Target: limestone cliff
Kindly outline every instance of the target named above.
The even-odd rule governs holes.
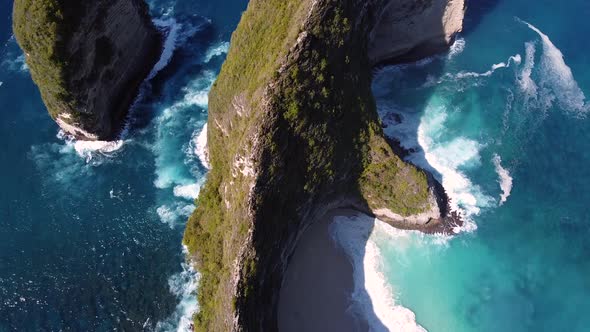
[[[331,208],[348,207],[374,214],[395,225],[420,229],[443,217],[446,209],[444,197],[424,172],[402,161],[394,152],[384,137],[371,91],[370,37],[388,5],[386,0],[251,0],[231,41],[231,47],[220,74],[210,93],[208,134],[209,156],[212,169],[197,202],[198,207],[188,222],[184,240],[201,273],[199,292],[200,311],[195,318],[195,331],[273,331],[277,329],[277,303],[284,272],[298,239],[307,226]]]
[[[376,22],[369,35],[370,39],[368,53],[371,63],[375,64],[387,61],[411,61],[431,55],[448,47],[453,41],[456,34],[462,30],[465,7],[465,0],[385,0],[382,7],[376,13]]]
[[[82,140],[106,140],[115,138],[122,128],[128,109],[136,96],[140,85],[158,59],[162,41],[160,35],[151,22],[145,0],[94,0],[90,1],[68,0],[15,0],[13,12],[13,30],[19,44],[25,53],[32,77],[39,89],[48,111],[64,131]]]

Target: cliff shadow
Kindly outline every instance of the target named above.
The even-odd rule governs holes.
[[[482,21],[486,15],[494,9],[499,4],[501,0],[479,0],[477,1],[468,1],[467,6],[464,22],[463,30],[462,35],[466,36],[473,32]]]
[[[366,282],[364,261],[367,243],[375,223],[375,219],[349,208],[343,208],[329,211],[306,229],[299,241],[291,259],[281,288],[278,308],[279,316],[279,332],[293,332],[306,331],[311,332],[336,331],[343,332],[388,331],[387,327],[382,323],[375,313],[371,298],[364,286]]]

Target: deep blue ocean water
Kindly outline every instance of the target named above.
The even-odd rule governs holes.
[[[471,0],[465,30],[449,53],[416,64],[385,68],[376,72],[374,90],[387,132],[415,151],[408,159],[438,175],[468,223],[453,239],[393,230],[377,221],[365,256],[370,291],[376,313],[391,330],[470,331],[588,331],[590,317],[590,195],[589,104],[590,88],[590,46],[585,42],[590,26],[590,5],[585,1]],[[58,137],[58,128],[50,119],[24,65],[10,29],[11,0],[0,3],[0,192],[0,331],[119,330],[182,330],[195,307],[194,294],[196,273],[185,266],[181,243],[184,222],[206,171],[198,157],[198,137],[206,120],[207,92],[222,63],[229,39],[247,0],[224,1],[150,0],[153,15],[169,34],[170,62],[147,84],[132,114],[129,133],[115,152],[93,151]]]
[[[223,61],[230,35],[246,5],[247,1],[149,1],[154,16],[169,36],[164,68],[145,87],[131,117],[132,123],[121,147],[113,152],[92,151],[58,137],[58,128],[49,117],[33,84],[11,32],[12,1],[2,0],[0,6],[0,184],[0,331],[42,331],[175,330],[196,308],[194,293],[196,274],[185,265],[181,242],[185,221],[194,207],[193,200],[206,172],[196,153],[196,139],[206,120],[207,92]]]

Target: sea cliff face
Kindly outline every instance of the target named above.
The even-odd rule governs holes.
[[[382,2],[382,7],[375,12],[376,22],[369,35],[369,44],[368,55],[372,64],[395,61],[400,62],[411,61],[426,57],[445,49],[453,42],[454,38],[462,29],[466,4],[466,0],[387,0]]]
[[[65,132],[83,140],[107,140],[116,138],[122,127],[129,108],[137,94],[140,85],[158,59],[161,46],[161,36],[151,22],[147,6],[143,0],[100,0],[86,1],[64,0],[15,0],[13,14],[13,30],[19,44],[25,53],[30,72],[41,93],[44,102],[51,116]]]
[[[390,5],[388,1],[344,0],[252,0],[232,38],[231,47],[220,74],[210,93],[208,134],[209,156],[212,169],[197,202],[198,207],[188,222],[184,240],[201,273],[198,295],[201,309],[195,318],[195,331],[261,331],[277,329],[277,303],[284,272],[298,239],[306,227],[331,208],[352,207],[400,226],[419,229],[435,219],[441,219],[446,210],[444,195],[424,172],[402,161],[394,152],[384,137],[370,88],[372,64],[370,40]]]

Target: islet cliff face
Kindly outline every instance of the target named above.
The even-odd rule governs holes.
[[[212,169],[197,201],[197,208],[187,224],[184,241],[201,274],[199,292],[200,311],[195,317],[195,331],[273,331],[277,329],[277,303],[284,272],[299,238],[308,225],[332,208],[350,207],[376,216],[399,227],[425,229],[448,214],[444,192],[429,175],[399,158],[384,137],[370,88],[372,67],[386,60],[400,61],[429,55],[449,45],[461,28],[465,3],[461,0],[304,0],[251,0],[232,39],[230,51],[210,94],[208,132],[209,156]],[[397,16],[401,7],[405,14]]]
[[[163,39],[149,18],[148,7],[143,0],[96,0],[90,1],[68,0],[15,0],[13,12],[13,28],[16,39],[23,51],[33,79],[37,85],[50,115],[65,132],[81,140],[109,140],[117,138],[122,128],[128,111],[138,92],[140,86],[158,59]]]

